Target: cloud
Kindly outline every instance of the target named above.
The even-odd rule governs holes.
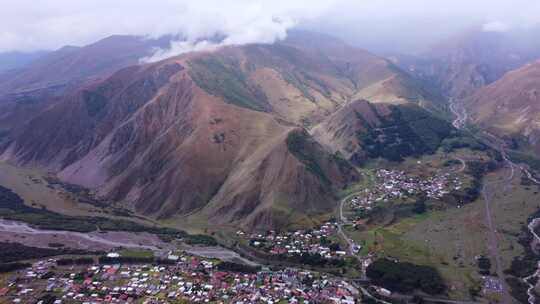
[[[164,35],[176,35],[184,38],[171,44],[170,48],[158,50],[146,60],[156,60],[191,50],[210,49],[224,45],[258,42],[270,43],[283,38],[287,29],[297,26],[319,30],[362,45],[379,43],[391,48],[404,44],[417,45],[423,40],[440,39],[443,34],[457,31],[474,24],[479,25],[495,20],[512,26],[537,23],[540,17],[540,0],[440,0],[275,0],[49,0],[3,0],[0,12],[0,51],[30,51],[44,49],[57,49],[66,45],[85,45],[114,34],[121,34],[157,37]],[[223,37],[218,42],[207,37]]]
[[[277,2],[270,6],[263,3],[248,0],[236,2],[238,12],[232,16],[207,9],[199,10],[199,6],[188,7],[189,16],[204,25],[204,29],[199,28],[194,31],[188,27],[184,27],[178,34],[182,34],[182,39],[171,42],[169,48],[156,50],[153,55],[142,59],[143,62],[155,62],[173,56],[191,51],[210,50],[223,46],[252,43],[271,43],[286,38],[287,31],[302,20],[315,17],[324,11],[322,6],[315,10],[303,10],[296,6],[299,2],[294,5]],[[217,36],[224,37],[220,40],[210,39]]]
[[[201,42],[201,38],[219,35],[225,37],[221,44],[237,44],[255,42],[272,42],[285,37],[286,30],[302,21],[319,17],[338,0],[189,0],[67,0],[4,0],[0,12],[2,23],[0,30],[0,51],[20,50],[27,51],[39,49],[56,49],[68,44],[75,45],[84,45],[114,34],[123,34],[156,37],[164,35],[181,35],[186,40],[173,42],[169,50],[158,50],[152,60],[193,49],[214,46],[209,41]]]
[[[482,27],[482,31],[487,32],[506,32],[510,30],[510,26],[507,24],[503,22],[497,21],[493,21],[491,22],[485,23]]]

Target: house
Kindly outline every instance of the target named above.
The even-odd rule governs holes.
[[[106,257],[111,258],[119,258],[120,256],[120,254],[116,252],[109,252],[111,253],[107,253]]]

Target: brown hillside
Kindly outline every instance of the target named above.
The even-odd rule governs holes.
[[[56,172],[64,180],[94,189],[102,196],[124,202],[140,213],[158,218],[184,217],[210,220],[214,223],[239,225],[249,228],[278,228],[293,225],[309,225],[332,212],[337,204],[336,193],[360,177],[346,160],[329,153],[299,126],[313,126],[344,106],[362,89],[390,78],[397,93],[414,90],[416,84],[409,85],[408,79],[386,60],[348,47],[337,52],[322,48],[308,51],[289,42],[283,44],[228,47],[212,52],[187,54],[155,64],[133,66],[121,70],[105,80],[74,90],[24,125],[16,128],[3,143],[2,159],[19,164],[45,167]],[[402,104],[406,94],[385,100]],[[414,96],[428,97],[420,89]],[[423,106],[416,97],[409,101]],[[381,94],[392,95],[382,89]]]
[[[480,90],[467,101],[473,121],[490,130],[504,136],[516,136],[524,138],[534,147],[536,147],[536,151],[540,151],[540,61],[525,66],[521,68],[508,73],[501,79],[494,83]]]

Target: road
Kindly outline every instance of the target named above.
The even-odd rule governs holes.
[[[345,241],[347,242],[349,255],[350,254],[356,256],[356,255],[353,249],[355,244],[354,240],[348,237],[344,231],[342,226],[348,223],[348,222],[343,212],[344,206],[349,199],[354,196],[358,194],[359,193],[354,193],[350,195],[341,200],[340,205],[339,212],[339,216],[340,220],[338,222],[338,232]]]
[[[495,266],[498,279],[501,283],[502,289],[503,303],[508,304],[512,303],[511,297],[508,291],[508,288],[504,279],[504,273],[502,267],[500,250],[499,249],[497,234],[497,230],[495,226],[491,209],[492,199],[491,187],[503,183],[506,185],[514,177],[514,165],[506,158],[504,158],[506,163],[509,164],[511,171],[510,176],[502,181],[490,182],[485,181],[482,190],[482,195],[485,205],[485,218],[488,231],[488,250],[491,257],[495,262]],[[456,117],[452,124],[458,129],[465,129],[468,116],[466,109],[460,102],[453,98],[450,98],[450,109]]]
[[[485,206],[485,218],[488,231],[488,250],[490,255],[495,262],[497,276],[501,283],[502,289],[502,303],[509,304],[513,302],[509,292],[505,281],[497,235],[498,234],[491,209],[492,205],[493,190],[502,184],[508,188],[515,175],[516,168],[523,172],[532,182],[540,184],[525,166],[518,165],[512,162],[505,150],[504,144],[495,136],[488,133],[484,133],[492,139],[487,141],[486,138],[479,138],[473,134],[471,135],[481,142],[500,152],[503,159],[510,171],[508,176],[501,180],[490,182],[485,181],[482,190],[482,195]],[[466,108],[459,102],[454,99],[450,99],[450,109],[456,117],[453,122],[453,126],[458,129],[466,129],[468,114]],[[338,229],[341,236],[347,243],[349,247],[349,252],[353,254],[354,241],[347,236],[343,229],[343,225],[349,223],[344,215],[344,206],[349,199],[359,193],[354,193],[341,200],[340,204],[339,213]],[[530,304],[534,303],[536,299],[532,292],[534,286],[528,283],[529,279],[540,276],[540,261],[539,268],[534,274],[524,279],[525,281],[530,287],[528,291]],[[455,157],[463,164],[457,172],[463,172],[466,168],[466,162],[461,158]],[[540,239],[529,224],[530,231],[538,243]],[[540,217],[532,221],[535,228],[540,222]],[[444,303],[466,303],[457,301],[445,300]],[[432,299],[434,300],[441,301],[440,299]]]
[[[482,194],[485,204],[485,214],[488,231],[488,248],[491,256],[495,261],[496,271],[497,275],[503,286],[503,303],[510,303],[512,302],[504,277],[501,261],[497,235],[497,230],[494,224],[491,210],[492,200],[492,189],[496,189],[496,187],[503,183],[506,191],[510,188],[510,183],[515,175],[516,168],[520,170],[532,182],[540,185],[540,181],[536,179],[527,167],[513,163],[505,150],[505,143],[496,136],[488,132],[483,132],[485,137],[480,138],[471,133],[477,140],[500,152],[503,159],[510,170],[508,177],[498,181],[490,182],[485,182],[482,190]],[[461,103],[452,98],[450,100],[450,109],[456,117],[452,125],[458,129],[466,129],[466,125],[468,117],[467,110]],[[528,300],[530,304],[535,303],[536,298],[532,292],[535,286],[528,282],[532,277],[540,278],[540,262],[539,262],[537,271],[530,276],[522,279],[529,285],[528,294],[529,298]],[[534,231],[534,227],[540,223],[540,217],[532,220],[528,227],[533,236],[535,242],[540,242],[540,239]]]
[[[488,132],[483,133],[493,141],[495,146],[498,146],[498,151],[500,152],[503,159],[508,165],[511,171],[509,176],[506,180],[506,189],[508,189],[508,185],[514,176],[516,168],[523,172],[528,179],[535,184],[540,185],[540,181],[536,179],[528,169],[528,168],[522,165],[516,164],[511,161],[505,149],[504,143],[498,138],[494,135]],[[533,291],[536,285],[530,283],[529,281],[534,278],[540,278],[540,260],[537,265],[537,270],[531,275],[522,279],[529,287],[527,291],[528,297],[528,303],[532,304],[536,303],[536,297]],[[528,228],[533,237],[533,242],[540,243],[540,238],[534,230],[540,223],[540,218],[535,218],[528,224]]]

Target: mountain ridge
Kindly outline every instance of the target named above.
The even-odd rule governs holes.
[[[331,214],[336,207],[337,193],[361,178],[347,160],[321,146],[303,127],[311,128],[348,103],[358,91],[391,78],[398,79],[370,97],[375,104],[402,104],[406,101],[419,107],[439,102],[429,100],[430,96],[402,72],[386,60],[363,51],[341,45],[317,49],[291,45],[290,41],[284,44],[232,46],[208,52],[189,53],[155,63],[127,67],[102,80],[87,84],[65,95],[25,124],[13,128],[2,144],[2,159],[19,165],[43,167],[53,171],[64,181],[88,187],[110,200],[119,201],[140,213],[159,219],[182,217],[207,219],[223,225],[232,225],[256,229],[278,228],[293,224],[312,225],[322,216]]]

